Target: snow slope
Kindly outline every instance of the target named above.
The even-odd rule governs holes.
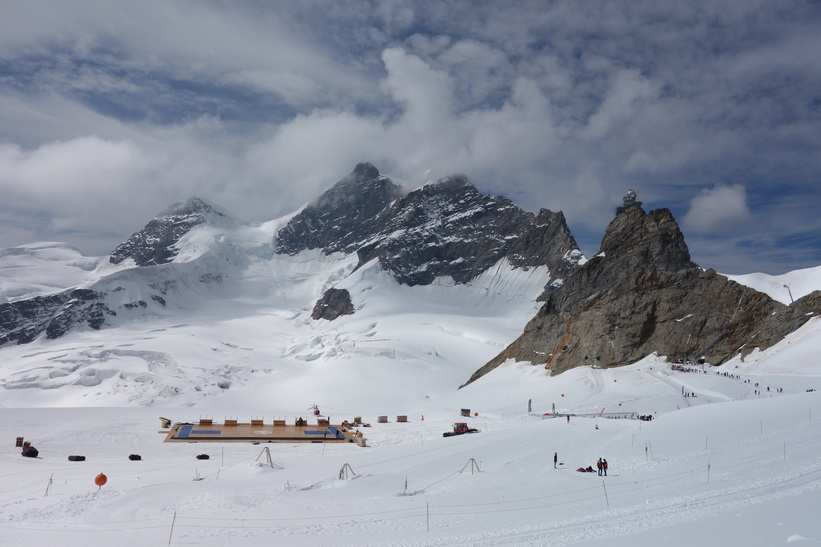
[[[426,287],[400,286],[372,263],[354,272],[351,258],[307,252],[272,262],[264,234],[256,232],[243,239],[212,233],[185,266],[197,272],[215,244],[236,250],[225,271],[234,280],[233,289],[179,301],[175,315],[128,322],[114,329],[75,333],[63,339],[2,348],[0,413],[0,544],[107,545],[481,545],[742,545],[821,544],[821,524],[814,514],[821,498],[821,391],[821,349],[821,323],[816,318],[774,347],[716,368],[675,370],[659,355],[619,369],[578,368],[552,378],[540,367],[508,363],[461,390],[456,388],[479,366],[515,338],[535,312],[547,272],[514,270],[503,262],[467,286],[443,280]],[[248,444],[163,444],[158,415],[181,421],[263,418],[267,421],[308,416],[314,403],[335,422],[361,415],[372,427],[362,428],[369,446],[269,444],[273,466],[265,466],[264,446]],[[332,322],[310,320],[312,303],[331,284],[350,290],[357,313]],[[454,421],[467,421],[481,433],[459,437],[441,437]],[[22,458],[12,439],[22,435],[41,451],[37,459]],[[609,477],[575,472],[601,457],[610,461]],[[109,478],[101,489],[93,481],[100,472]],[[66,460],[73,453],[87,456],[83,463]],[[50,287],[47,274],[37,284]],[[553,469],[553,452],[562,464]]]
[[[773,299],[788,305],[795,299],[798,299],[816,290],[821,290],[818,281],[821,277],[821,266],[794,271],[776,276],[760,273],[740,275],[727,275],[726,277],[738,283],[769,295]]]
[[[99,277],[95,272],[104,262],[104,258],[84,256],[77,248],[64,243],[44,242],[0,250],[0,303],[58,292],[69,286],[81,285]]]

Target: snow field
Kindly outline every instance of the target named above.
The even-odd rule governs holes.
[[[172,544],[228,545],[274,537],[293,545],[555,545],[584,543],[606,538],[610,545],[627,545],[635,534],[660,534],[664,530],[712,520],[767,504],[773,519],[794,523],[784,530],[769,521],[756,522],[760,537],[772,537],[777,545],[797,536],[813,542],[821,541],[821,530],[807,505],[800,520],[794,512],[794,499],[819,500],[821,483],[821,394],[804,392],[726,403],[706,404],[663,415],[651,422],[573,416],[570,421],[522,412],[466,418],[481,433],[442,439],[452,421],[463,421],[456,410],[421,408],[426,418],[409,414],[410,423],[376,424],[363,428],[370,446],[338,445],[162,444],[156,408],[3,409],[3,438],[11,439],[23,430],[41,452],[41,459],[20,458],[17,449],[6,448],[0,455],[4,473],[0,495],[1,541],[47,541],[64,545],[100,545],[115,538],[123,545],[143,545],[167,541],[176,511]],[[712,528],[689,529],[687,542],[667,539],[673,545],[687,545],[694,536],[708,542],[722,531],[720,518]],[[574,471],[603,456],[611,463],[608,478]],[[110,478],[100,490],[92,481],[100,471]],[[350,479],[338,478],[345,463],[357,474]],[[67,462],[67,454],[86,454],[86,462]],[[269,447],[275,468],[265,466],[264,447]],[[625,384],[637,374],[612,372]],[[559,452],[560,469],[552,469],[552,451]],[[194,421],[196,410],[175,409]],[[690,374],[667,371],[685,383]],[[130,453],[142,454],[141,462],[127,461]],[[211,454],[211,460],[195,460],[199,453]]]

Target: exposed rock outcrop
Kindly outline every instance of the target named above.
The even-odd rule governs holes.
[[[50,339],[58,338],[73,328],[84,325],[96,330],[100,329],[105,322],[106,316],[116,316],[116,312],[108,308],[104,301],[105,295],[89,289],[76,289],[53,295],[42,296],[0,305],[0,346],[11,341],[21,344],[30,342],[43,333]]]
[[[349,291],[345,289],[330,288],[326,291],[321,299],[316,303],[312,313],[312,318],[316,320],[320,319],[333,320],[343,315],[350,315],[354,313],[354,308]]]
[[[691,261],[682,233],[669,210],[661,209],[646,213],[637,205],[621,209],[606,231],[600,253],[583,265],[559,287],[550,287],[544,305],[526,327],[523,334],[495,358],[474,373],[467,383],[472,382],[509,359],[543,365],[555,374],[582,365],[608,367],[632,363],[654,352],[673,358],[694,358],[704,356],[712,364],[719,364],[740,353],[745,354],[757,347],[766,349],[808,320],[811,313],[821,313],[821,293],[813,293],[787,307],[764,294],[731,281],[712,270],[704,270]]]

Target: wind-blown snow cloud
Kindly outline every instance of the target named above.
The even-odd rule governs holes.
[[[821,9],[811,2],[773,3],[727,0],[717,3],[545,2],[521,0],[505,4],[454,0],[432,3],[353,0],[275,4],[151,1],[121,5],[89,0],[75,2],[11,2],[0,19],[0,170],[0,247],[45,239],[65,239],[90,253],[105,253],[171,203],[196,194],[215,201],[245,220],[266,220],[289,213],[341,178],[359,161],[370,160],[385,174],[410,187],[452,172],[464,172],[482,191],[506,195],[527,209],[562,210],[585,253],[593,254],[623,192],[635,187],[646,208],[668,207],[685,222],[693,259],[718,268],[724,259],[772,273],[818,264],[821,232],[821,220],[809,212],[821,206],[817,183],[821,167],[821,128],[817,92],[821,85],[820,39],[816,31]],[[745,200],[727,221],[704,215],[703,188],[725,189],[718,198],[742,197],[726,189],[744,187]],[[745,214],[756,216],[755,228],[744,235],[731,232]],[[787,245],[793,258],[784,262],[780,251]]]

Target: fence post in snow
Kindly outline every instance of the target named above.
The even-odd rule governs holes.
[[[606,485],[604,479],[603,481],[603,486],[606,503],[606,504],[609,509],[609,501],[608,496],[606,490]]]

